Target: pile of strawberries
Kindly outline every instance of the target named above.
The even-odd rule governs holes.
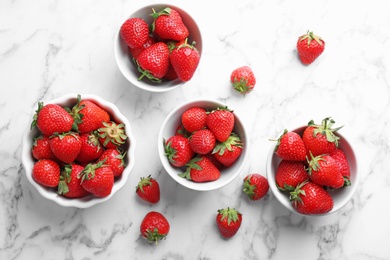
[[[158,12],[153,9],[151,15],[154,19],[152,24],[148,24],[142,17],[133,17],[126,20],[122,25],[120,29],[120,34],[122,39],[127,45],[132,58],[140,73],[139,80],[143,79],[144,77],[148,78],[151,82],[160,83],[164,80],[173,80],[178,78],[182,81],[189,81],[192,77],[196,70],[200,60],[200,54],[194,46],[195,42],[191,43],[187,41],[190,34],[189,30],[183,22],[179,12],[172,8],[167,7]]]
[[[47,104],[39,103],[31,128],[37,127],[39,131],[38,136],[34,138],[32,149],[32,155],[35,160],[32,172],[33,179],[41,185],[54,189],[62,196],[69,198],[80,198],[91,195],[98,197],[106,197],[111,193],[115,178],[120,177],[125,168],[124,155],[124,150],[127,137],[124,124],[113,121],[109,113],[91,100],[84,100],[78,95],[76,104],[72,107],[63,107],[57,104]]]
[[[321,125],[316,125],[312,119],[304,130],[302,136],[295,132],[285,130],[283,134],[279,137],[275,150],[276,155],[282,159],[277,168],[275,178],[277,187],[281,190],[288,193],[294,209],[301,214],[312,215],[327,213],[333,209],[334,202],[329,191],[340,189],[351,185],[350,178],[350,167],[344,151],[337,146],[341,138],[334,133],[342,127],[332,128],[335,122],[332,118],[329,117],[322,120]]]
[[[214,181],[220,178],[222,169],[230,166],[234,164],[241,154],[243,145],[239,136],[233,132],[235,121],[233,111],[226,107],[216,109],[209,111],[200,107],[192,107],[183,112],[181,116],[181,123],[174,134],[166,140],[163,140],[166,155],[171,165],[179,168],[186,167],[186,171],[178,175],[194,182],[205,182]]]

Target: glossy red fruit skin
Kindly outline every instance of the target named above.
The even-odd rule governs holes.
[[[166,74],[168,70],[169,66],[169,50],[165,42],[158,42],[143,50],[139,55],[137,59],[138,64],[141,69],[150,73],[154,78],[158,79],[162,79]],[[138,79],[142,79],[141,77]]]
[[[37,161],[34,165],[32,171],[32,176],[35,181],[40,184],[47,187],[57,187],[60,180],[60,168],[58,164],[54,161],[49,159],[44,159]]]
[[[83,188],[81,184],[81,180],[77,177],[83,170],[85,168],[77,164],[67,164],[69,165],[65,165],[65,169],[62,171],[61,175],[61,179],[58,188],[58,193],[65,197],[70,198],[81,198],[90,195],[90,193]],[[62,185],[66,185],[66,188],[64,186]]]
[[[231,111],[226,108],[221,108],[223,109],[217,109],[210,112],[207,116],[206,121],[206,125],[209,130],[213,133],[215,137],[218,141],[223,142],[227,140],[231,134],[233,130],[235,122],[234,116],[232,111]]]
[[[34,141],[32,149],[32,153],[33,157],[37,160],[44,159],[50,159],[54,160],[56,159],[50,147],[50,140],[48,136],[41,135],[35,138],[34,137]]]
[[[325,46],[325,42],[318,36],[314,35],[313,32],[307,32],[309,33],[303,35],[298,38],[297,45],[297,50],[299,58],[304,65],[308,65],[310,64],[320,56],[324,50]]]
[[[205,182],[214,181],[220,178],[221,174],[221,173],[217,167],[206,157],[208,156],[201,155],[194,158],[187,164],[187,168],[185,172],[181,174],[179,174],[179,176],[195,182]]]
[[[190,146],[190,142],[189,142],[188,138],[185,137],[180,135],[175,135],[165,140],[167,141],[163,140],[164,144],[165,155],[168,159],[171,165],[175,167],[181,167],[188,163],[193,157],[194,153]]]
[[[86,133],[80,135],[81,148],[79,153],[77,157],[76,156],[76,161],[83,163],[88,163],[93,161],[99,158],[104,151],[104,149],[98,140],[97,136],[95,134],[91,133]]]
[[[179,79],[185,82],[191,80],[199,64],[200,60],[200,54],[198,50],[192,45],[190,45],[185,42],[172,50],[170,56],[170,62],[177,75]]]
[[[210,130],[206,129],[201,129],[201,130],[194,132],[190,138],[189,143],[191,148],[196,154],[205,155],[211,152],[214,148],[216,144],[216,140],[214,135]]]
[[[202,129],[206,127],[206,122],[207,114],[205,109],[198,107],[192,107],[183,112],[182,116],[181,117],[181,121],[183,126],[187,131],[191,133]]]
[[[308,156],[310,159],[310,151],[313,156],[315,156],[323,154],[329,154],[331,153],[337,148],[335,143],[329,142],[327,141],[326,136],[320,133],[317,133],[315,137],[313,136],[315,128],[311,126],[308,126],[305,130],[302,137],[306,147],[307,153],[309,153]]]
[[[106,197],[110,195],[114,184],[114,175],[112,170],[110,166],[102,165],[104,166],[99,166],[91,171],[88,171],[89,167],[94,164],[88,164],[84,169],[80,177],[81,179],[81,183],[84,189],[91,193],[97,197]]]
[[[242,152],[243,143],[242,143],[240,139],[236,134],[232,133],[232,135],[224,142],[219,142],[215,147],[212,152],[215,158],[226,167],[229,167],[235,163],[240,156]]]
[[[146,239],[149,243],[156,243],[156,244],[161,240],[166,238],[170,230],[170,226],[169,222],[165,216],[159,212],[153,211],[151,211],[146,214],[141,223],[140,228],[140,232],[142,237]]]
[[[60,135],[56,136],[50,138],[50,147],[54,154],[61,162],[68,163],[68,164],[74,162],[78,155],[81,149],[82,144],[81,143],[79,135],[80,134],[74,133],[64,134],[64,135]]]
[[[149,176],[145,178],[141,178],[136,188],[136,194],[143,200],[148,202],[152,204],[157,204],[160,200],[160,187],[158,182],[153,178]]]
[[[50,104],[44,105],[40,101],[36,116],[36,118],[34,115],[34,119],[36,119],[36,124],[38,128],[44,135],[49,136],[53,135],[55,133],[61,133],[71,131],[74,121],[72,117],[64,108],[59,105],[55,104]]]
[[[151,36],[148,36],[148,38],[144,44],[140,47],[136,48],[129,48],[130,56],[131,54],[132,58],[137,59],[139,55],[143,50],[152,45],[156,43],[156,39]]]
[[[128,19],[127,19],[122,25],[120,29],[120,35],[121,37],[130,48],[139,48],[143,46],[147,40],[149,35],[149,27],[145,20],[141,18],[137,17],[133,17]]]
[[[298,133],[294,132],[288,132],[286,129],[283,134],[279,137],[278,142],[275,148],[275,154],[282,159],[286,160],[295,161],[306,161],[307,151],[304,143],[301,137]]]
[[[153,31],[160,38],[163,40],[170,40],[179,41],[183,40],[189,36],[189,31],[183,22],[181,17],[179,13],[174,9],[168,7],[158,13],[155,13],[152,15],[155,19],[152,25]]]
[[[114,176],[115,177],[119,177],[123,172],[125,168],[125,166],[124,155],[117,149],[106,149],[100,156],[97,161],[97,162],[104,161],[104,164],[110,166],[113,172]]]
[[[233,208],[225,208],[227,209],[222,209],[218,210],[218,213],[216,217],[216,221],[218,229],[220,233],[223,238],[228,239],[234,236],[238,231],[241,225],[242,221],[242,214]]]
[[[282,160],[279,164],[275,175],[275,179],[277,187],[281,190],[285,190],[290,191],[294,190],[299,184],[303,183],[308,180],[309,180],[309,176],[306,170],[306,164],[302,161],[294,161]]]
[[[330,155],[335,161],[339,168],[342,176],[345,178],[349,179],[351,174],[350,169],[349,163],[345,154],[344,151],[339,148],[338,148],[334,150]]]
[[[84,106],[80,111],[82,118],[81,117],[82,122],[78,124],[78,129],[80,133],[88,133],[98,129],[102,124],[104,122],[109,122],[110,120],[110,115],[102,108],[92,101],[88,100],[81,100],[79,104],[79,106]]]
[[[335,189],[341,188],[344,184],[344,179],[340,171],[338,166],[335,161],[331,156],[327,155],[320,155],[311,159],[309,163],[309,172],[310,180],[315,183],[324,186]]]
[[[244,186],[243,190],[250,200],[254,200],[254,201],[262,199],[268,192],[269,188],[269,184],[267,178],[266,178],[260,174],[256,173],[255,173],[247,175],[244,179],[244,183],[243,186]]]
[[[230,77],[230,81],[234,89],[239,93],[244,95],[250,92],[254,89],[256,83],[256,79],[252,69],[248,66],[243,66],[233,70]]]

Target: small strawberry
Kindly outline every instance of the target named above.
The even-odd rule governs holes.
[[[319,155],[315,157],[313,155],[312,158],[309,162],[308,171],[310,179],[313,182],[320,185],[325,186],[336,189],[342,187],[344,184],[344,179],[340,171],[339,167],[335,161],[331,156],[327,155]]]
[[[335,161],[339,168],[340,172],[344,179],[344,186],[349,186],[351,185],[350,176],[350,168],[349,163],[344,152],[341,149],[337,148],[337,149],[330,154],[330,155]]]
[[[140,232],[142,237],[146,239],[149,243],[154,243],[157,245],[159,240],[166,239],[170,229],[170,225],[168,221],[164,215],[160,213],[155,211],[151,211],[146,214],[141,223],[140,228]]]
[[[176,167],[181,167],[188,163],[194,155],[194,153],[190,146],[189,139],[180,135],[174,135],[167,140],[163,140],[164,144],[165,156],[167,156],[168,160],[169,160],[170,164]]]
[[[254,201],[262,199],[267,193],[269,189],[269,184],[267,179],[262,175],[255,173],[246,176],[243,181],[243,192],[247,195],[250,200],[254,200]]]
[[[233,130],[235,121],[233,113],[234,112],[226,107],[224,108],[218,108],[208,113],[206,120],[206,125],[211,132],[213,132],[213,133],[215,137],[218,141],[223,142],[227,140],[231,134]]]
[[[325,47],[325,43],[319,36],[315,35],[314,35],[312,31],[308,31],[307,33],[299,37],[297,43],[297,47],[298,55],[300,59],[303,64],[308,65],[312,63],[323,52]]]
[[[139,48],[144,45],[147,40],[149,36],[149,27],[145,20],[141,18],[137,17],[133,17],[128,19],[121,25],[120,31],[120,35],[121,37],[127,45],[131,48]]]
[[[334,202],[333,199],[325,189],[321,186],[312,182],[308,181],[301,184],[293,191],[290,194],[290,200],[294,209],[296,209],[299,213],[307,215],[315,215],[327,213],[333,209]]]
[[[46,187],[57,187],[59,183],[60,179],[60,168],[58,164],[54,161],[49,159],[43,159],[38,161],[33,165],[32,174],[33,179],[38,183]]]
[[[275,148],[275,152],[280,158],[285,160],[300,161],[305,161],[307,153],[305,145],[300,135],[295,132],[290,132],[286,129],[283,134],[278,138],[276,147]]]
[[[210,130],[206,129],[201,129],[201,130],[194,132],[190,138],[189,141],[190,146],[193,151],[198,154],[203,155],[207,154],[213,150],[216,144],[216,140],[214,135]]]
[[[127,138],[127,136],[125,130],[125,126],[123,123],[117,124],[117,123],[113,121],[109,121],[107,122],[103,122],[100,128],[97,130],[100,142],[105,148],[114,149],[124,144]]]
[[[335,121],[329,117],[324,119],[323,119],[321,125],[316,125],[312,119],[304,131],[302,138],[306,148],[309,158],[310,152],[314,156],[325,154],[329,154],[335,150],[338,146],[339,137],[334,133],[343,127],[332,128]]]
[[[157,42],[156,41],[153,37],[149,36],[148,37],[148,38],[144,44],[140,47],[136,48],[129,48],[129,51],[131,55],[134,59],[138,59],[139,54],[145,49],[150,46]]]
[[[157,13],[153,8],[153,12],[151,15],[154,19],[152,26],[152,30],[157,36],[163,40],[170,40],[179,41],[183,40],[189,36],[189,31],[183,22],[181,17],[179,13],[174,9],[167,7]]]
[[[45,159],[50,159],[54,160],[56,159],[50,147],[49,137],[48,136],[40,135],[34,139],[32,150],[32,154],[33,156],[36,160]]]
[[[66,132],[68,133],[57,134],[53,135],[50,139],[50,146],[52,151],[56,157],[57,158],[61,161],[65,163],[70,163],[74,162],[78,155],[81,149],[82,144],[81,143],[80,139],[79,134],[72,132]]]
[[[89,132],[91,133],[80,134],[81,147],[80,151],[75,160],[81,163],[88,163],[97,159],[100,157],[104,150],[98,139],[97,135],[93,132]]]
[[[179,174],[179,176],[195,182],[206,182],[213,181],[219,179],[221,174],[218,168],[205,156],[198,156],[194,158],[187,164],[186,163],[187,168],[185,172],[181,174]]]
[[[74,123],[74,119],[72,117],[64,108],[59,105],[55,104],[49,104],[45,105],[41,102],[38,103],[38,107],[32,121],[31,128],[37,126],[38,128],[44,135],[49,136],[53,135],[55,133],[61,133],[71,131]]]
[[[78,178],[81,179],[81,184],[83,188],[97,197],[106,197],[111,194],[112,189],[114,184],[114,175],[112,170],[110,166],[104,165],[104,161],[101,161],[95,164],[93,163],[86,165],[83,171],[79,173]]]
[[[83,188],[81,184],[81,180],[77,177],[84,169],[85,168],[77,164],[68,164],[64,166],[64,170],[61,172],[61,176],[60,181],[58,187],[58,193],[68,198],[79,198],[84,197],[90,194],[90,193]]]
[[[97,162],[104,161],[104,164],[110,166],[113,172],[115,178],[119,176],[123,173],[125,166],[125,164],[124,157],[126,153],[122,153],[117,149],[112,149],[112,148],[104,151],[98,159]]]
[[[165,74],[164,79],[169,80],[169,81],[174,80],[178,78],[178,76],[176,72],[172,66],[170,62],[167,73]]]
[[[199,64],[200,60],[200,54],[198,50],[194,46],[195,43],[189,44],[187,40],[177,43],[171,51],[170,56],[170,62],[176,73],[179,79],[186,82],[190,80],[193,76]]]
[[[296,161],[282,160],[279,164],[275,175],[275,179],[277,187],[281,190],[286,191],[293,191],[300,184],[308,180],[309,180],[309,176],[306,170],[306,164],[302,161]]]
[[[242,66],[233,70],[230,77],[230,81],[233,87],[237,92],[245,95],[246,94],[250,92],[254,89],[256,83],[256,79],[254,74],[252,70],[249,66]]]
[[[187,131],[191,133],[202,129],[206,127],[206,123],[207,113],[205,109],[198,107],[192,107],[183,112],[182,116],[181,117],[181,121],[183,126]]]
[[[156,83],[160,83],[162,78],[166,75],[169,67],[169,50],[165,42],[158,42],[143,50],[138,56],[135,62],[141,75],[138,79],[139,80],[146,77],[151,81]]]
[[[160,190],[159,183],[153,178],[149,175],[148,177],[141,177],[139,182],[137,186],[136,187],[136,194],[142,199],[150,203],[155,204],[160,201]]]
[[[238,231],[241,225],[242,221],[242,214],[234,208],[229,208],[219,209],[217,214],[216,219],[217,226],[223,238],[230,238],[234,236]]]
[[[212,152],[215,158],[226,167],[230,167],[237,160],[241,154],[243,145],[240,139],[237,135],[232,133],[232,134],[225,142],[221,142],[216,145]]]
[[[182,136],[186,138],[189,138],[191,135],[191,133],[186,130],[182,124],[179,124],[181,125],[177,125],[179,126],[177,127],[174,135],[178,135]]]

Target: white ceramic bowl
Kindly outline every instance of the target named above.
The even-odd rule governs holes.
[[[177,182],[183,186],[193,190],[204,191],[212,190],[220,188],[228,184],[237,177],[244,166],[248,156],[249,139],[245,128],[239,117],[233,111],[235,118],[235,126],[233,130],[241,139],[243,146],[242,153],[236,162],[230,167],[221,170],[221,176],[218,180],[209,182],[197,183],[178,176],[178,174],[183,172],[183,168],[173,167],[169,162],[165,154],[163,143],[163,139],[167,140],[170,137],[175,134],[176,128],[181,124],[181,116],[183,112],[192,107],[200,107],[206,109],[206,111],[210,111],[219,107],[226,107],[227,105],[218,101],[212,100],[194,100],[192,101],[188,101],[180,105],[171,111],[164,120],[159,133],[158,140],[158,151],[163,166],[167,173]],[[234,107],[227,107],[234,110]]]
[[[269,152],[267,160],[267,176],[270,186],[271,191],[279,202],[285,207],[291,211],[299,215],[306,216],[314,216],[312,217],[329,215],[336,212],[346,205],[351,199],[356,191],[360,181],[360,177],[358,173],[357,166],[357,162],[356,158],[355,153],[351,144],[345,137],[339,133],[335,134],[340,137],[339,146],[345,153],[350,167],[350,176],[351,186],[335,190],[329,192],[332,197],[334,201],[334,205],[333,209],[329,212],[325,214],[315,215],[304,215],[299,213],[293,208],[289,199],[289,194],[278,189],[276,183],[275,178],[275,174],[278,166],[281,160],[274,152],[276,144],[272,145]],[[296,132],[302,136],[302,134],[306,126],[302,126],[291,130]]]
[[[121,39],[120,32],[120,27],[125,20],[132,17],[136,17],[143,18],[150,25],[153,21],[153,17],[149,15],[152,13],[152,8],[154,8],[157,12],[166,7],[172,8],[179,12],[183,21],[189,31],[188,43],[196,42],[195,46],[201,55],[202,53],[202,39],[200,30],[197,24],[190,14],[179,7],[168,4],[155,4],[148,5],[137,10],[130,14],[120,25],[115,38],[114,47],[114,54],[119,69],[125,78],[133,85],[144,90],[154,92],[164,92],[172,90],[186,83],[178,79],[170,81],[164,81],[160,83],[154,83],[145,77],[140,82],[137,78],[141,75],[133,61],[127,46],[125,42]]]
[[[128,177],[134,166],[134,163],[136,142],[131,129],[130,123],[114,104],[102,99],[98,96],[89,94],[81,94],[81,98],[85,100],[89,100],[93,101],[107,111],[110,115],[112,120],[125,124],[125,131],[128,137],[124,147],[125,151],[127,151],[124,159],[126,164],[124,171],[120,177],[116,178],[111,194],[108,196],[103,198],[99,198],[91,195],[83,198],[71,199],[65,197],[57,194],[52,188],[47,188],[35,182],[32,176],[32,170],[35,160],[31,154],[31,150],[33,143],[33,138],[39,134],[39,130],[36,127],[30,130],[30,126],[31,122],[29,122],[27,129],[24,134],[23,138],[22,159],[23,166],[25,170],[26,176],[31,185],[35,187],[42,196],[57,203],[62,206],[66,207],[87,208],[110,199],[113,195],[123,187],[127,181]],[[42,101],[46,104],[57,104],[64,106],[72,107],[77,101],[77,94],[70,94],[48,101]],[[31,119],[35,113],[33,110],[31,114]]]

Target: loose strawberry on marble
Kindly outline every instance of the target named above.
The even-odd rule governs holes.
[[[219,209],[216,218],[216,223],[219,231],[222,237],[226,239],[233,237],[238,231],[241,225],[242,221],[242,214],[234,208],[229,208]]]
[[[77,164],[68,164],[63,167],[64,168],[61,173],[60,181],[58,185],[58,194],[65,196],[63,197],[72,198],[81,198],[86,196],[90,194],[90,193],[83,188],[81,184],[81,180],[77,177],[84,169],[85,168]]]
[[[311,31],[306,32],[308,33],[302,35],[298,38],[297,45],[297,50],[299,58],[304,65],[308,65],[310,64],[320,56],[324,50],[325,46],[325,44],[324,40],[320,37],[316,35]]]
[[[187,168],[185,172],[180,174],[179,175],[179,176],[195,182],[205,182],[214,181],[220,178],[221,174],[220,170],[205,156],[201,155],[194,158],[187,164],[186,163]]]
[[[38,161],[33,165],[32,174],[32,178],[38,183],[46,187],[57,187],[59,183],[60,179],[60,166],[54,161],[50,159],[42,159]]]
[[[170,230],[170,226],[169,222],[165,216],[161,213],[156,211],[151,211],[146,214],[141,223],[140,228],[140,232],[142,237],[146,239],[149,243],[154,243],[157,245],[159,241],[166,238]]]
[[[276,184],[279,189],[283,191],[293,191],[300,184],[305,182],[305,181],[309,180],[309,176],[306,170],[306,166],[305,162],[301,161],[297,161],[281,160],[278,166],[276,171],[275,178]]]
[[[118,177],[119,176],[123,173],[125,166],[125,162],[124,158],[126,153],[122,153],[119,149],[110,148],[110,149],[105,150],[98,159],[97,162],[104,162],[104,165],[110,166],[113,172],[114,177]]]
[[[243,66],[237,68],[233,70],[230,77],[230,81],[234,89],[239,93],[244,95],[250,92],[254,89],[256,83],[256,79],[252,69],[248,66]]]
[[[122,24],[122,25],[120,29],[120,35],[121,37],[130,48],[139,48],[143,46],[147,40],[149,36],[149,27],[146,21],[141,18],[137,17],[133,17],[128,19]]]
[[[244,179],[243,184],[243,192],[247,195],[250,200],[254,200],[254,201],[262,199],[267,193],[269,189],[269,184],[267,178],[266,179],[263,175],[256,173],[255,173],[247,175]]]
[[[50,142],[50,147],[52,151],[56,158],[65,163],[71,163],[75,161],[80,152],[82,145],[79,134],[74,132],[65,132],[67,133],[57,134],[53,135],[50,139],[49,144]]]
[[[148,177],[141,177],[139,182],[137,186],[136,187],[136,194],[143,200],[148,202],[152,204],[155,204],[159,202],[160,198],[160,190],[159,183],[153,178],[149,175]]]
[[[181,167],[188,163],[192,158],[194,155],[194,153],[190,146],[189,140],[185,137],[180,135],[174,135],[167,139],[168,140],[163,140],[165,155],[168,159],[170,164],[173,166],[177,167]]]
[[[154,20],[152,24],[151,31],[157,35],[157,36],[163,40],[169,40],[180,41],[186,39],[189,35],[189,31],[185,24],[184,24],[182,19],[180,15],[174,8],[167,7],[157,13],[153,8],[153,12],[151,15]]]

